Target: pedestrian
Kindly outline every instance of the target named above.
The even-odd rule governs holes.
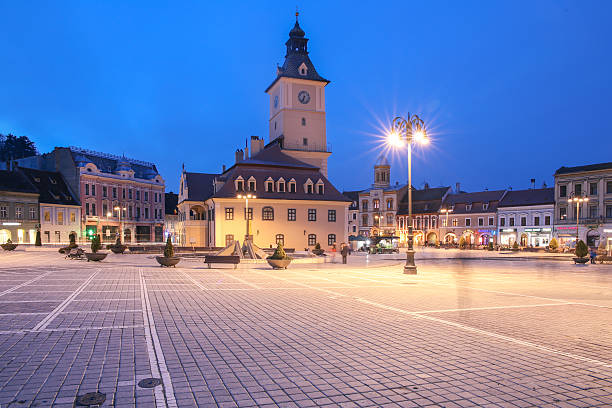
[[[597,253],[594,247],[592,247],[590,253],[590,260],[591,264],[595,264],[596,263],[595,261],[597,254]]]
[[[347,258],[349,254],[350,249],[349,249],[348,245],[345,244],[341,249],[342,261],[343,264],[347,264]]]

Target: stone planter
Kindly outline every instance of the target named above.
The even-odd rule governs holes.
[[[94,253],[86,252],[85,255],[87,259],[88,262],[91,261],[99,262],[106,258],[107,254],[108,253],[102,253],[98,252]]]
[[[16,249],[17,245],[18,244],[10,243],[6,243],[1,245],[1,247],[6,251],[12,251]]]
[[[586,264],[589,260],[589,258],[585,257],[584,258],[578,257],[574,257],[573,259],[576,265],[577,264]]]
[[[163,266],[170,267],[174,267],[179,263],[181,258],[179,257],[172,257],[156,256],[155,258],[162,268]]]
[[[112,245],[108,247],[110,248],[110,250],[115,254],[123,254],[127,247],[126,245]]]
[[[274,269],[287,269],[287,266],[291,263],[292,259],[272,259],[268,258],[266,259],[269,265]]]
[[[314,254],[318,256],[324,255],[323,254],[325,251],[322,249],[313,249],[312,252]]]

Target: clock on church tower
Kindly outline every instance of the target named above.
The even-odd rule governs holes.
[[[308,40],[298,22],[298,13],[296,13],[296,22],[289,34],[289,38],[286,43],[286,54],[284,64],[277,68],[277,77],[265,91],[269,95],[270,103],[269,136],[270,142],[277,140],[285,153],[309,164],[319,167],[322,173],[327,176],[327,159],[331,153],[328,148],[326,136],[325,101],[325,86],[330,82],[318,74],[308,55],[307,44]]]

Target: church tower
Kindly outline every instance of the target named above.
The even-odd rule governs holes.
[[[390,165],[385,156],[381,155],[377,160],[374,167],[374,188],[386,188],[390,186]]]
[[[269,136],[270,142],[277,140],[285,153],[297,159],[320,168],[322,173],[327,177],[327,160],[331,153],[328,148],[326,136],[325,101],[325,86],[330,82],[318,74],[308,55],[307,44],[308,40],[298,22],[298,14],[296,11],[296,22],[289,34],[289,40],[285,43],[287,48],[284,64],[277,68],[277,77],[265,91],[269,95],[270,103]]]

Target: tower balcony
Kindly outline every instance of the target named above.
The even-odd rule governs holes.
[[[310,152],[315,152],[330,153],[332,152],[332,148],[331,144],[315,144],[311,143],[305,144],[297,142],[290,141],[286,140],[283,140],[281,145],[282,149],[289,150],[303,151]]]

